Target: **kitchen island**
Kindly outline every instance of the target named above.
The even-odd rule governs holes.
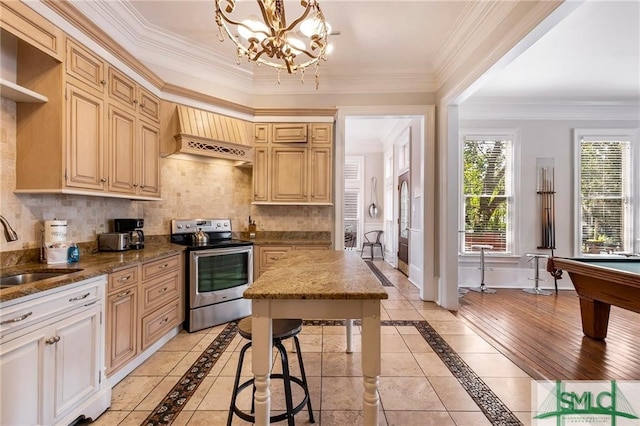
[[[270,380],[269,375],[272,365],[271,353],[272,341],[272,318],[328,319],[362,319],[362,366],[364,385],[363,408],[365,425],[377,425],[379,408],[378,379],[380,372],[380,300],[387,299],[388,295],[380,283],[357,253],[342,251],[300,251],[290,251],[270,269],[261,275],[244,293],[244,297],[252,300],[252,328],[253,372],[255,379],[255,417],[257,425],[268,425],[271,405]]]

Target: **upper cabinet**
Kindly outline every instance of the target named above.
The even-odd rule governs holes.
[[[59,63],[26,43],[19,41],[17,56],[17,75],[18,83],[47,97],[49,102],[42,104],[19,103],[17,107],[17,140],[16,193],[60,193],[104,196],[148,200],[160,200],[160,160],[159,99],[132,79],[71,38],[67,38],[63,64]]]
[[[254,204],[287,204],[302,205],[306,204],[325,205],[332,205],[333,161],[333,125],[329,123],[255,123],[254,133],[256,148],[253,174],[254,194]]]

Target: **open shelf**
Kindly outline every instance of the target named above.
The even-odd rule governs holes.
[[[8,81],[0,78],[0,92],[3,97],[19,102],[40,103],[46,103],[48,100],[48,98],[38,93]]]

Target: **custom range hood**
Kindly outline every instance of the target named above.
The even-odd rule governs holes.
[[[212,158],[218,158],[237,161],[241,164],[253,164],[253,155],[252,124],[246,121],[182,105],[176,105],[174,114],[174,129],[178,132],[174,137],[177,145],[167,154],[186,154]]]

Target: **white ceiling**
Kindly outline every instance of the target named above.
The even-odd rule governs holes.
[[[451,53],[453,39],[462,30],[473,1],[412,0],[408,1],[356,0],[320,0],[322,10],[335,31],[341,34],[329,37],[336,48],[320,68],[320,88],[316,91],[311,72],[305,78],[305,84],[299,84],[299,76],[281,75],[282,84],[278,84],[275,70],[244,63],[240,66],[235,63],[235,53],[231,41],[219,42],[213,0],[135,0],[101,1],[71,0],[78,9],[102,28],[165,81],[214,95],[232,89],[255,95],[294,93],[325,94],[338,93],[427,93],[436,91],[436,77]],[[618,102],[640,103],[640,0],[587,0],[522,54],[501,70],[494,72],[465,103],[514,99],[539,102],[544,100]],[[377,123],[364,119],[355,121],[350,128],[364,144],[379,139],[397,122],[393,120]],[[258,16],[255,2],[238,0],[236,7],[250,9]],[[285,1],[288,19],[300,6],[298,1]]]

